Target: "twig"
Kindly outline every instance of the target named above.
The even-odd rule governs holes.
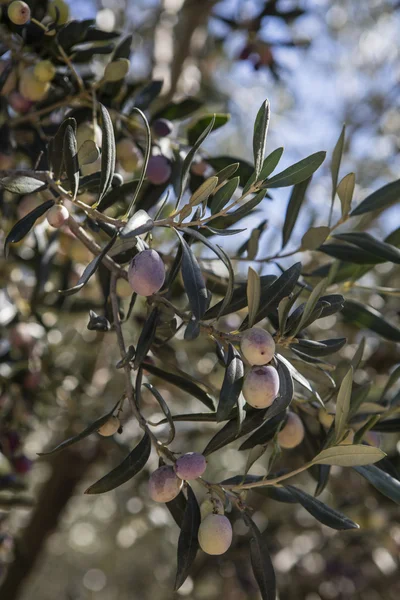
[[[70,215],[67,222],[70,229],[75,236],[95,255],[99,255],[102,250],[100,246],[93,240],[89,236],[83,228],[76,222],[74,218]],[[110,257],[106,255],[103,259],[103,262],[108,269],[119,277],[127,280],[127,272],[121,267]]]

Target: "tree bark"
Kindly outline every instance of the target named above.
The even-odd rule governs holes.
[[[48,538],[56,529],[63,511],[74,493],[75,489],[99,455],[99,446],[88,452],[79,452],[68,448],[51,458],[52,474],[40,491],[36,507],[33,512],[29,523],[16,544],[15,558],[9,568],[5,578],[0,588],[0,598],[7,600],[17,600],[29,576],[34,569],[37,562]]]

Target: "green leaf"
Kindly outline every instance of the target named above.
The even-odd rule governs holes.
[[[134,103],[135,107],[143,111],[147,110],[151,104],[159,95],[162,89],[163,85],[163,80],[153,80],[140,89],[134,99]]]
[[[243,187],[246,183],[253,173],[253,167],[248,162],[241,159],[235,158],[228,156],[219,156],[215,157],[211,157],[207,158],[207,163],[217,171],[223,170],[229,166],[232,166],[232,163],[239,165],[236,171],[240,178],[240,185]]]
[[[282,232],[282,249],[285,247],[289,240],[297,220],[299,212],[304,200],[307,189],[311,181],[312,177],[310,177],[299,183],[294,186],[287,206],[286,214]]]
[[[17,175],[11,175],[0,179],[0,187],[12,193],[20,195],[28,194],[32,194],[47,188],[47,184],[44,182],[29,176],[15,174]]]
[[[131,239],[142,234],[152,230],[154,226],[154,222],[145,210],[140,209],[134,213],[120,232],[120,239]]]
[[[287,297],[293,290],[297,282],[300,275],[302,266],[300,262],[298,262],[282,273],[283,274],[265,289],[262,289],[260,303],[260,308],[255,319],[255,323],[259,322],[271,312],[276,310],[282,298]],[[239,330],[243,330],[248,328],[248,318],[246,317]]]
[[[381,400],[384,401],[386,397],[387,394],[391,388],[400,378],[400,365],[397,365],[394,369],[390,375],[384,388],[381,395]]]
[[[266,417],[271,419],[285,411],[290,406],[294,393],[294,387],[291,373],[286,363],[278,358],[277,370],[278,372],[280,384],[279,385],[279,394],[272,404],[269,408]]]
[[[232,197],[236,191],[238,187],[239,183],[239,177],[235,177],[220,188],[214,195],[211,201],[210,206],[212,216],[222,210]]]
[[[222,248],[212,243],[199,232],[192,228],[181,227],[180,230],[186,234],[191,236],[201,242],[214,252],[217,256],[224,264],[228,270],[229,277],[225,297],[222,302],[217,318],[221,316],[225,309],[229,304],[233,295],[234,277],[234,273],[230,259]]]
[[[134,369],[137,369],[142,363],[146,357],[150,349],[155,337],[159,314],[159,309],[155,306],[151,311],[143,326],[142,330],[139,337],[136,349],[136,353],[134,363]]]
[[[266,413],[268,409],[248,409],[246,415],[241,427],[240,432],[238,432],[238,428],[237,417],[230,420],[213,436],[202,453],[206,456],[222,448],[238,438],[250,433],[260,426],[266,417]]]
[[[153,120],[163,118],[171,121],[185,118],[193,113],[203,106],[203,103],[195,98],[187,97],[183,101],[175,103],[171,103],[162,109],[153,116]]]
[[[396,418],[386,419],[382,421],[380,421],[373,426],[373,431],[377,431],[386,433],[395,432],[399,432],[400,430],[400,417]]]
[[[147,371],[163,380],[168,382],[186,392],[199,400],[208,408],[213,411],[215,410],[214,402],[211,396],[190,379],[177,374],[165,371],[156,366],[144,361],[143,366]]]
[[[391,341],[400,342],[400,329],[391,324],[383,318],[379,312],[372,308],[353,300],[346,300],[342,312],[344,319],[350,322],[360,328],[370,329],[382,337]]]
[[[130,66],[130,61],[125,58],[119,58],[121,59],[114,60],[108,63],[105,68],[103,76],[103,80],[106,82],[115,82],[123,80],[127,74],[129,70]]]
[[[261,280],[259,274],[253,269],[249,266],[248,273],[248,279],[246,292],[247,294],[247,302],[249,309],[248,315],[249,323],[249,328],[251,328],[254,324],[259,307],[261,294]]]
[[[190,172],[190,167],[192,163],[194,157],[197,151],[202,144],[208,136],[212,130],[214,125],[214,116],[209,124],[204,130],[193,145],[193,146],[189,151],[184,160],[182,166],[181,180],[180,185],[179,192],[176,205],[178,205],[180,200],[182,197],[186,187]]]
[[[268,188],[276,188],[294,185],[303,181],[308,178],[320,167],[324,160],[327,152],[321,151],[311,155],[308,157],[296,163],[270,179],[264,182],[263,187]]]
[[[99,149],[96,144],[93,140],[85,140],[78,150],[78,162],[80,166],[91,164],[95,162],[99,158],[100,154]]]
[[[265,158],[260,172],[257,178],[259,181],[263,181],[274,171],[278,164],[283,153],[284,147],[279,147],[272,152]],[[255,170],[249,179],[243,189],[243,193],[247,192],[250,188],[252,184],[256,182],[256,175]]]
[[[355,173],[350,173],[342,179],[337,187],[337,193],[339,197],[341,203],[341,207],[342,217],[346,217],[350,212],[355,186]]]
[[[398,504],[400,504],[400,481],[399,481],[381,469],[374,465],[369,465],[363,466],[354,467],[355,470],[372,484],[377,490]]]
[[[257,180],[261,170],[264,159],[265,146],[270,116],[270,108],[269,101],[265,100],[262,104],[257,114],[254,126],[253,141],[253,149],[255,173],[255,179]]]
[[[221,301],[210,308],[206,313],[204,317],[207,320],[216,318],[219,313],[221,316],[242,310],[247,306],[247,283],[243,283],[234,289],[231,300],[227,306],[226,306],[222,312],[221,308],[224,301]],[[265,275],[260,277],[261,289],[262,291],[272,284],[271,283],[277,279],[275,275]]]
[[[165,505],[169,511],[178,527],[181,528],[186,508],[187,502],[185,497],[182,491],[172,501],[165,503]]]
[[[345,125],[343,125],[341,133],[338,139],[333,152],[331,166],[332,190],[332,196],[330,214],[330,222],[333,209],[333,206],[336,193],[340,167],[344,147],[345,137]]]
[[[167,440],[163,445],[169,445],[174,440],[175,436],[175,427],[173,419],[168,405],[161,394],[152,384],[148,383],[142,384],[149,390],[157,401],[160,407],[166,418],[170,428],[170,433]]]
[[[318,248],[326,239],[330,233],[330,228],[326,226],[321,226],[319,227],[311,227],[303,236],[301,242],[301,250],[314,250]]]
[[[391,205],[400,199],[400,179],[399,179],[382,187],[374,192],[362,201],[350,214],[350,216],[357,216],[377,210],[381,210]]]
[[[243,451],[254,448],[259,445],[265,445],[273,439],[282,422],[286,418],[286,413],[284,409],[282,412],[277,414],[273,417],[269,419],[264,423],[251,435],[243,442],[239,448],[239,451]]]
[[[27,235],[34,225],[37,219],[41,217],[46,212],[54,205],[54,200],[49,200],[37,207],[16,223],[6,237],[4,245],[4,255],[7,259],[9,252],[9,245],[12,243],[16,243],[22,240]]]
[[[64,168],[63,149],[65,132],[67,127],[71,126],[75,135],[77,131],[77,123],[75,118],[70,117],[63,120],[58,129],[53,139],[51,140],[49,148],[49,157],[55,181],[58,181],[61,177]]]
[[[112,181],[115,170],[116,154],[115,139],[113,125],[108,110],[103,104],[99,103],[101,118],[102,142],[101,165],[101,177],[99,189],[99,195],[97,204],[98,206],[109,189]]]
[[[200,511],[196,498],[190,486],[187,483],[187,501],[181,524],[181,531],[178,542],[177,559],[177,570],[174,588],[175,592],[181,587],[187,578],[191,567],[195,559],[199,547],[198,540],[198,532],[201,520]]]
[[[215,189],[218,183],[218,177],[212,176],[203,182],[199,187],[192,195],[189,201],[191,206],[196,206],[202,203],[202,202],[206,202],[211,195]]]
[[[382,260],[390,261],[396,264],[400,264],[400,250],[392,245],[374,238],[371,234],[363,232],[348,232],[350,233],[336,234],[332,237],[353,244],[366,252],[371,254]]]
[[[335,424],[335,435],[337,442],[339,442],[346,430],[348,421],[353,380],[353,368],[351,367],[343,379],[339,389],[336,405]]]
[[[98,494],[106,492],[118,487],[132,478],[143,469],[147,462],[151,451],[151,441],[149,436],[146,432],[139,443],[124,460],[121,464],[88,488],[85,492],[85,494]]]
[[[38,456],[42,456],[54,454],[84,439],[93,433],[99,430],[101,426],[105,424],[110,418],[113,414],[120,403],[120,399],[109,412],[104,415],[95,421],[86,428],[80,433],[65,440],[56,446],[52,449],[46,452],[38,453]]]
[[[303,339],[299,339],[297,343],[289,345],[292,349],[294,348],[299,350],[304,353],[312,357],[318,358],[330,355],[340,350],[346,343],[346,338],[339,338],[335,339],[330,339],[318,341],[309,340]]]
[[[185,291],[188,297],[193,314],[197,320],[201,320],[208,306],[208,295],[206,285],[199,265],[190,247],[180,234],[176,232],[180,241],[182,249],[182,259],[181,270]]]
[[[193,146],[198,138],[204,130],[210,123],[213,119],[213,116],[215,119],[213,128],[213,132],[218,129],[227,123],[230,119],[230,114],[218,114],[213,115],[205,115],[201,117],[189,126],[187,130],[188,137],[188,141],[189,145]]]
[[[239,167],[239,162],[234,162],[236,163],[228,164],[228,165],[217,172],[215,174],[218,178],[218,186],[222,183],[227,180],[235,174]]]
[[[320,522],[327,526],[337,530],[341,530],[358,529],[359,527],[356,523],[341,513],[328,506],[316,498],[308,494],[302,490],[291,485],[284,486],[306,510]]]
[[[322,279],[315,287],[312,291],[305,305],[299,322],[296,328],[293,329],[292,335],[294,336],[305,327],[307,323],[317,304],[325,290],[327,285],[327,279]]]
[[[64,290],[59,290],[59,293],[65,296],[69,296],[74,294],[78,292],[85,286],[96,271],[109,250],[111,249],[116,239],[116,234],[104,247],[99,255],[96,256],[87,266],[80,277],[76,285],[71,288]]]
[[[245,522],[250,529],[251,533],[250,544],[250,555],[253,572],[259,588],[262,600],[276,600],[276,583],[274,570],[265,539],[254,522],[246,513],[242,513]]]
[[[312,464],[318,464],[335,465],[344,467],[348,467],[368,465],[377,462],[386,456],[382,450],[374,447],[363,445],[341,445],[328,448],[322,451],[312,460]]]
[[[327,255],[345,262],[353,263],[359,265],[373,265],[386,261],[380,258],[375,255],[348,244],[329,244],[324,244],[318,248],[318,251],[322,252]]]
[[[79,186],[79,166],[77,152],[77,143],[74,131],[71,125],[68,125],[65,130],[64,136],[63,153],[63,159],[70,188],[74,200],[75,200]]]
[[[232,345],[233,344],[229,344],[228,348],[226,369],[220,393],[216,416],[217,423],[228,419],[234,406],[237,405],[243,384],[244,376],[244,367],[242,358]]]

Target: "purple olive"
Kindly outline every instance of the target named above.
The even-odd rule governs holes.
[[[175,471],[179,478],[185,480],[192,480],[196,479],[201,476],[204,472],[207,465],[205,457],[199,453],[194,452],[185,454],[179,458],[177,460],[175,464]]]
[[[152,124],[152,129],[155,136],[160,137],[166,137],[171,134],[173,130],[173,126],[172,122],[166,119],[160,118],[161,119],[156,119]]]
[[[275,342],[270,333],[260,327],[253,327],[243,333],[241,340],[241,351],[245,359],[252,365],[264,365],[270,362],[273,357],[275,350]]]
[[[174,499],[178,495],[183,484],[182,480],[178,478],[172,466],[163,465],[151,474],[149,481],[149,494],[152,499],[157,502],[168,502]]]
[[[169,162],[165,157],[160,155],[150,157],[147,168],[146,173],[147,178],[149,182],[155,185],[160,185],[165,183],[169,180],[172,171],[171,166]]]
[[[273,402],[277,396],[279,391],[279,376],[277,370],[271,366],[261,366],[259,367],[255,367],[250,370],[245,379],[242,391],[247,403],[252,407],[261,409],[269,407]]]
[[[163,262],[161,258],[157,252],[151,249],[146,249],[136,255],[131,262],[128,271],[128,277],[129,283],[133,291],[142,296],[150,296],[159,291],[164,283],[165,277],[165,270]]]

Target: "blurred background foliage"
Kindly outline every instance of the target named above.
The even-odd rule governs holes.
[[[122,375],[113,368],[119,357],[106,332],[87,331],[88,309],[102,304],[99,282],[94,280],[77,296],[58,301],[56,282],[43,280],[47,297],[41,325],[31,319],[21,327],[27,316],[38,273],[28,238],[14,262],[0,261],[1,290],[0,315],[3,328],[0,352],[12,358],[0,363],[0,376],[4,389],[0,398],[0,416],[12,414],[0,432],[1,446],[12,459],[12,470],[0,461],[0,482],[18,492],[18,507],[12,491],[0,495],[0,567],[5,581],[1,600],[137,600],[165,600],[170,598],[250,600],[259,598],[249,564],[242,522],[235,523],[235,545],[228,554],[217,559],[201,554],[190,577],[175,596],[172,591],[178,530],[165,507],[147,502],[147,474],[157,465],[155,456],[134,481],[98,498],[82,494],[88,485],[121,461],[138,435],[138,424],[123,414],[123,433],[112,439],[91,438],[57,456],[38,460],[37,453],[76,432],[112,406],[122,394]],[[282,168],[321,148],[332,150],[344,121],[348,129],[342,172],[356,172],[355,203],[375,189],[396,178],[400,168],[399,57],[400,6],[395,0],[306,0],[302,1],[210,0],[137,0],[93,2],[70,1],[71,14],[77,18],[95,18],[99,29],[133,34],[130,68],[132,82],[162,78],[164,98],[195,96],[205,101],[207,112],[229,112],[232,119],[205,142],[205,155],[229,155],[251,161],[252,123],[262,100],[268,95],[273,108],[267,150],[284,145]],[[280,504],[253,492],[254,520],[263,529],[268,526],[269,546],[277,574],[280,600],[394,600],[400,596],[399,564],[400,530],[397,506],[374,490],[355,471],[336,467],[322,500],[340,509],[361,525],[360,531],[336,532],[318,523],[299,506]],[[348,337],[348,344],[336,359],[345,369],[365,334],[364,364],[354,373],[357,384],[372,382],[371,397],[379,398],[393,366],[400,361],[399,346],[369,330],[363,332],[333,315],[312,325],[313,338]],[[185,365],[185,371],[212,390],[221,386],[223,372],[209,341],[185,342],[179,332],[171,345],[158,347],[156,355],[167,368]],[[400,288],[399,270],[389,262],[378,265],[346,290],[346,296],[383,311],[390,322],[399,324],[399,295],[382,292],[382,288]],[[275,254],[279,247],[288,194],[285,189],[274,192],[274,202],[246,219],[241,243],[248,239],[248,232],[267,219],[258,247],[258,257]],[[315,175],[291,242],[290,250],[309,226],[326,224],[329,211],[330,175],[326,165]],[[209,479],[228,478],[245,466],[246,457],[234,444],[209,457]],[[71,258],[78,267],[87,263],[91,255],[64,233],[53,264],[61,279]],[[181,423],[179,427],[182,451],[202,450],[214,431],[214,424]],[[369,224],[367,214],[358,226],[382,239],[399,224],[399,206],[394,205]],[[173,402],[174,413],[200,409],[197,402],[166,382],[158,383],[165,399]],[[399,469],[397,433],[385,434],[382,446]],[[126,327],[128,341],[135,342],[145,311],[136,310]],[[146,413],[154,422],[163,417],[150,394],[143,393]],[[295,468],[300,460],[298,450],[285,451],[282,464]],[[303,253],[304,268],[310,272],[319,265],[310,253]],[[239,326],[243,315],[225,317],[227,331]],[[259,273],[278,273],[276,266],[259,263]],[[315,485],[307,474],[299,480],[311,494]],[[121,281],[120,294],[129,303],[130,290]],[[239,276],[246,276],[247,262],[235,264]],[[262,460],[253,469],[253,474],[264,474]],[[20,536],[27,554],[17,550]],[[293,258],[280,261],[283,267],[291,265]],[[225,247],[232,250],[233,242],[225,238]],[[207,265],[220,276],[216,263]],[[162,241],[168,255],[168,239]]]

